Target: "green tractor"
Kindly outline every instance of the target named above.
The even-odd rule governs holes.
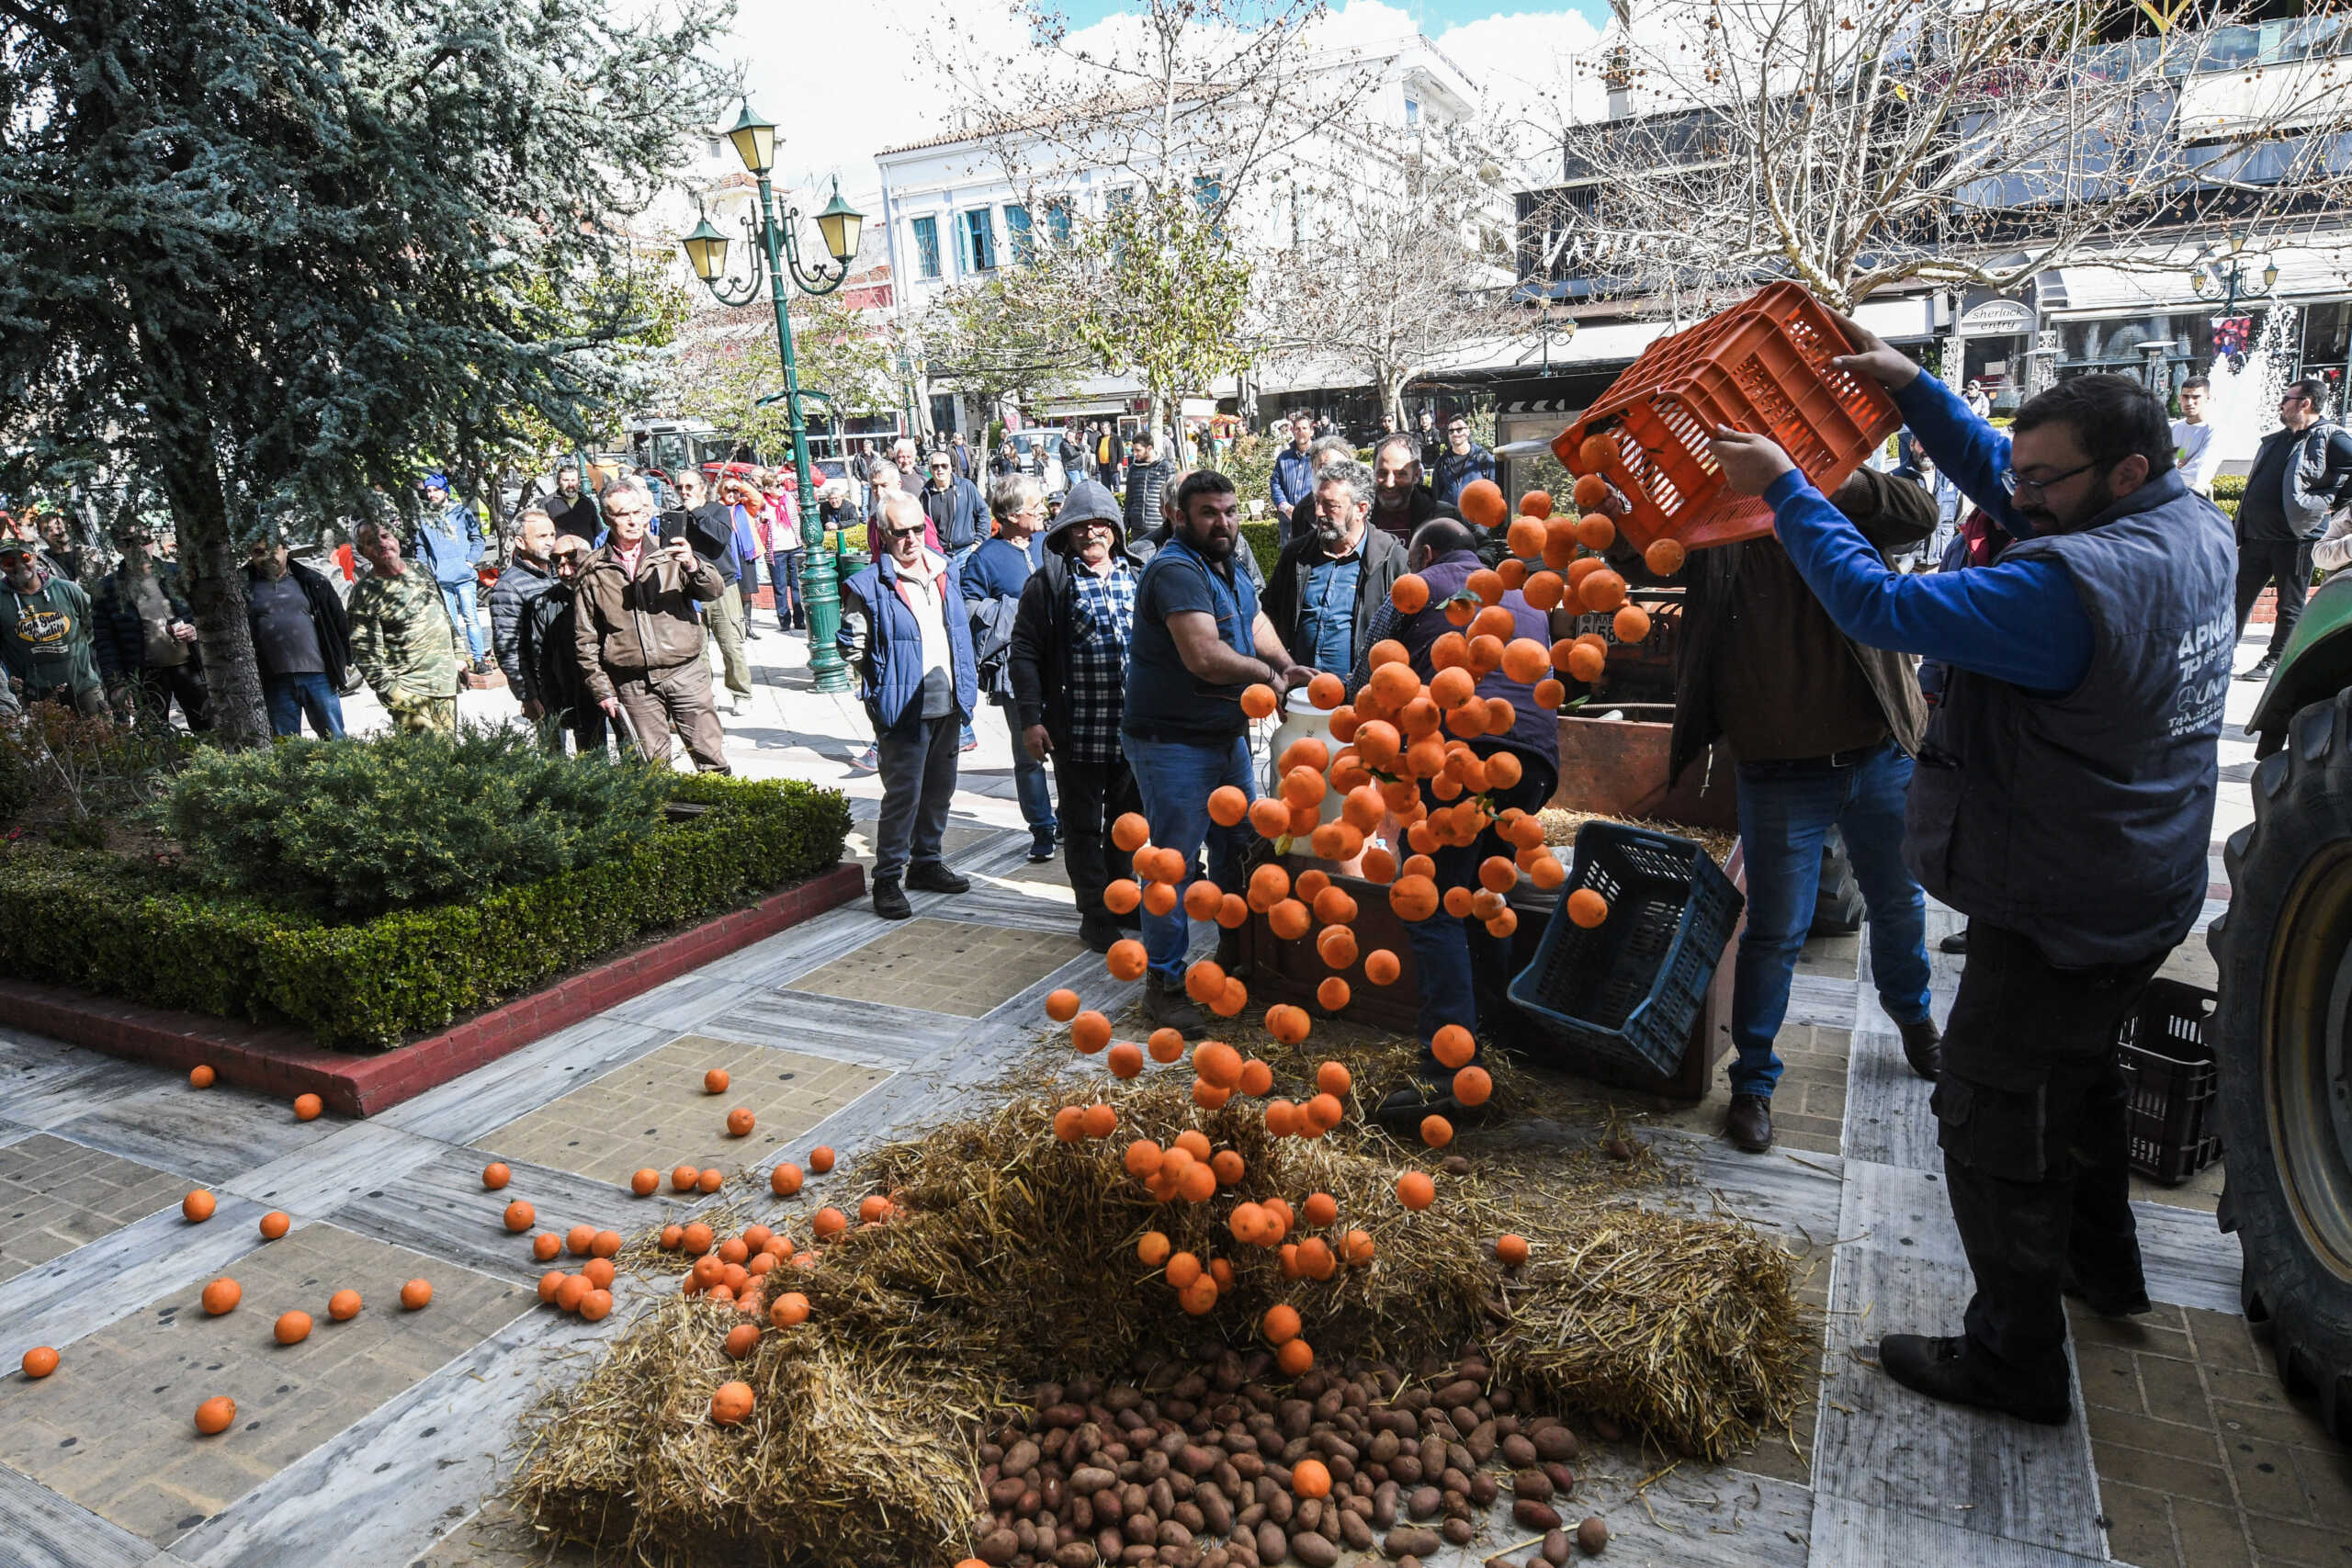
[[[2316,591],[2246,728],[2259,736],[2252,788],[2255,822],[2232,835],[2225,850],[2232,900],[2208,938],[2219,972],[2218,1006],[2210,1023],[2228,1175],[2220,1224],[2239,1235],[2244,1261],[2242,1293],[2248,1323],[2268,1327],[2282,1382],[2316,1399],[2323,1422],[2340,1439],[2352,1440],[2352,573]]]

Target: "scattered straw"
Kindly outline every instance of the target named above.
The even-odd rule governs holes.
[[[1540,1217],[1504,1216],[1477,1177],[1441,1169],[1439,1204],[1415,1215],[1393,1196],[1402,1168],[1445,1164],[1374,1134],[1270,1140],[1254,1100],[1200,1111],[1172,1073],[1115,1086],[1097,1080],[1021,1100],[875,1152],[822,1183],[827,1201],[883,1190],[899,1208],[888,1224],[854,1228],[790,1280],[813,1304],[806,1325],[765,1334],[750,1359],[728,1360],[718,1341],[741,1315],[700,1300],[666,1300],[620,1334],[585,1381],[552,1393],[530,1419],[514,1483],[516,1504],[546,1534],[670,1563],[754,1553],[831,1568],[964,1556],[979,1510],[977,1450],[990,1416],[1030,1382],[1115,1374],[1143,1353],[1200,1354],[1205,1336],[1246,1347],[1266,1306],[1285,1300],[1299,1310],[1323,1365],[1447,1357],[1485,1333],[1503,1371],[1542,1400],[1641,1425],[1660,1440],[1715,1458],[1795,1407],[1799,1359],[1782,1348],[1795,1320],[1789,1260],[1740,1226],[1640,1213],[1624,1190],[1657,1172],[1642,1154],[1556,1165]],[[1234,1200],[1321,1191],[1338,1200],[1340,1224],[1373,1234],[1377,1261],[1323,1281],[1283,1280],[1276,1253],[1235,1244],[1222,1224]],[[1130,1138],[1169,1140],[1190,1125],[1247,1162],[1239,1186],[1210,1204],[1155,1204],[1120,1164]],[[1163,1280],[1136,1258],[1136,1240],[1158,1227],[1180,1248],[1231,1260],[1236,1280],[1210,1317],[1185,1317]],[[1050,1131],[1055,1109],[1102,1097],[1119,1109],[1119,1132],[1102,1142],[1060,1145]],[[741,1427],[720,1429],[707,1418],[711,1389],[731,1376],[751,1383],[759,1403]],[[1536,1254],[1520,1280],[1508,1282],[1487,1250],[1501,1227],[1530,1235]],[[1296,1094],[1310,1062],[1266,1042],[1281,1093]],[[1358,1056],[1377,1074],[1392,1047]],[[1498,1100],[1513,1076],[1498,1067]]]
[[[1611,817],[1603,814],[1547,807],[1538,813],[1548,846],[1572,845],[1577,829],[1586,822],[1596,820],[1645,829],[1689,839],[1700,844],[1720,864],[1726,863],[1737,842],[1737,834],[1707,828],[1644,818]]]

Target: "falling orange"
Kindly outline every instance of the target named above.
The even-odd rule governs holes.
[[[1419,1171],[1408,1171],[1399,1178],[1396,1190],[1399,1201],[1408,1210],[1421,1211],[1430,1207],[1434,1198],[1434,1185],[1428,1174]]]
[[[1082,1053],[1091,1055],[1100,1050],[1110,1042],[1112,1030],[1108,1019],[1099,1011],[1089,1010],[1077,1015],[1071,1021],[1071,1038],[1073,1045]]]
[[[1608,902],[1600,893],[1590,888],[1578,888],[1569,894],[1566,902],[1567,912],[1573,923],[1583,929],[1596,928],[1606,920],[1609,911]]]
[[[1252,719],[1261,719],[1271,716],[1278,706],[1276,694],[1271,687],[1262,683],[1254,683],[1245,688],[1240,698],[1240,706],[1247,716]]]
[[[739,1381],[730,1381],[721,1384],[713,1393],[710,1404],[710,1415],[714,1424],[729,1427],[738,1425],[749,1417],[753,1407],[754,1394],[749,1385]]]
[[[1669,538],[1661,538],[1652,543],[1645,552],[1645,562],[1652,572],[1662,577],[1671,577],[1679,571],[1687,559],[1688,550],[1679,541]]]
[[[787,1161],[779,1164],[772,1169],[770,1179],[772,1190],[778,1196],[789,1197],[797,1194],[801,1189],[804,1179],[804,1173],[798,1165]]]
[[[1431,1114],[1424,1117],[1419,1126],[1419,1134],[1426,1145],[1440,1149],[1452,1142],[1453,1135],[1453,1124],[1442,1115]]]
[[[1144,1057],[1141,1049],[1131,1042],[1123,1042],[1112,1047],[1106,1055],[1106,1066],[1114,1077],[1131,1079],[1143,1072]]]
[[[1127,812],[1120,815],[1114,822],[1111,834],[1114,844],[1122,852],[1131,853],[1143,848],[1150,840],[1150,827],[1147,818],[1138,813]]]
[[[1448,1067],[1457,1069],[1469,1064],[1476,1053],[1476,1042],[1469,1030],[1458,1024],[1447,1024],[1440,1027],[1433,1035],[1430,1043],[1432,1053],[1440,1063]]]
[[[1114,978],[1124,981],[1131,981],[1141,977],[1148,963],[1147,951],[1140,941],[1130,938],[1114,942],[1106,953],[1106,968]]]
[[[1295,1337],[1281,1346],[1277,1352],[1277,1363],[1285,1373],[1294,1377],[1302,1376],[1314,1366],[1314,1352],[1308,1342],[1302,1337]]]

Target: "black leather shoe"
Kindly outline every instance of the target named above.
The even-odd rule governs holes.
[[[881,918],[896,920],[911,918],[913,911],[898,877],[877,877],[873,886],[872,902],[875,912]]]
[[[1773,1134],[1769,1098],[1751,1094],[1734,1094],[1724,1126],[1724,1135],[1738,1148],[1747,1153],[1762,1153],[1770,1149]]]
[[[1387,1093],[1372,1111],[1372,1119],[1400,1137],[1417,1138],[1421,1121],[1433,1113],[1459,1126],[1472,1114],[1471,1108],[1464,1107],[1452,1094],[1449,1081],[1438,1081],[1419,1076]]]
[[[1198,1039],[1206,1036],[1209,1027],[1206,1019],[1181,990],[1168,988],[1156,973],[1147,976],[1142,1006],[1147,1017],[1155,1028],[1175,1028],[1185,1039]]]
[[[1105,953],[1126,933],[1108,916],[1097,917],[1091,916],[1082,919],[1080,932],[1080,940],[1094,952]]]
[[[1949,935],[1939,942],[1939,950],[1946,954],[1963,955],[1968,952],[1968,932],[1964,930]]]
[[[1940,1401],[1990,1409],[2041,1425],[2063,1426],[2071,1418],[2071,1403],[2066,1384],[2062,1382],[2054,1390],[2040,1393],[2019,1386],[2014,1375],[1995,1372],[1969,1358],[1965,1337],[1942,1337],[1900,1334],[1884,1337],[1878,1347],[1881,1369],[1901,1385]]]
[[[1217,939],[1215,959],[1218,965],[1229,975],[1239,974],[1241,963],[1241,946],[1239,931],[1220,928]]]
[[[905,886],[913,890],[951,894],[959,894],[969,890],[972,885],[968,879],[952,871],[942,862],[910,864],[905,877]]]
[[[2258,681],[2267,682],[2277,669],[2278,662],[2278,657],[2274,655],[2266,655],[2254,665],[2235,677],[2237,681]]]
[[[1940,1032],[1932,1019],[1898,1024],[1905,1058],[1916,1076],[1932,1082],[1938,1078],[1940,1066]]]

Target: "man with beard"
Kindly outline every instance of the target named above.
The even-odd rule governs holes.
[[[342,603],[326,579],[293,559],[283,539],[262,538],[252,544],[246,573],[248,621],[266,707],[275,736],[296,736],[306,715],[318,739],[340,739],[345,734],[339,695],[347,680],[349,627]]]
[[[1369,527],[1374,487],[1372,472],[1351,457],[1329,462],[1317,476],[1311,525],[1285,547],[1269,581],[1265,601],[1268,616],[1304,662],[1344,677],[1369,643],[1366,634],[1374,614],[1405,570],[1406,546],[1395,537]]]
[[[1886,386],[1922,446],[1969,498],[2015,537],[1996,564],[1915,576],[1897,573],[1769,438],[1719,430],[1712,447],[1732,490],[1771,504],[1776,536],[1838,628],[1859,643],[1939,659],[1948,670],[1908,793],[1905,857],[1925,890],[1970,917],[1968,960],[1947,1024],[1934,1098],[1948,1197],[1976,1284],[1960,1335],[1888,1334],[1878,1347],[1881,1368],[1913,1391],[2053,1426],[2072,1416],[2064,1289],[2108,1316],[2149,1311],[2129,1192],[2126,1091],[2116,1055],[2117,1033],[2165,955],[2192,931],[2206,897],[2220,733],[2233,645],[2232,526],[2182,480],[2163,404],[2135,378],[2094,373],[2063,381],[2018,407],[2009,434],[1996,430],[1909,358],[1850,320],[1838,321],[1854,351],[1832,363]]]
[[[1134,634],[1123,701],[1121,733],[1156,846],[1179,854],[1189,872],[1206,840],[1212,877],[1222,889],[1238,889],[1244,829],[1211,824],[1206,805],[1212,791],[1228,784],[1255,798],[1241,694],[1250,684],[1270,684],[1278,694],[1310,679],[1314,671],[1293,661],[1248,576],[1232,564],[1238,539],[1238,503],[1228,478],[1212,470],[1198,470],[1178,486],[1174,530],[1146,568],[1137,587]],[[1182,989],[1191,929],[1181,905],[1169,915],[1146,914],[1143,931],[1150,960],[1143,1005],[1151,1023],[1196,1038],[1207,1032],[1206,1021]]]
[[[1400,434],[1384,438],[1375,448],[1372,470],[1374,489],[1372,525],[1380,532],[1406,545],[1423,524],[1436,517],[1460,520],[1457,509],[1441,502],[1422,482],[1423,472],[1419,442],[1411,434]]]
[[[566,464],[558,468],[556,475],[556,493],[546,504],[547,514],[558,533],[576,535],[592,539],[604,530],[594,498],[582,491],[581,471],[575,465]]]

